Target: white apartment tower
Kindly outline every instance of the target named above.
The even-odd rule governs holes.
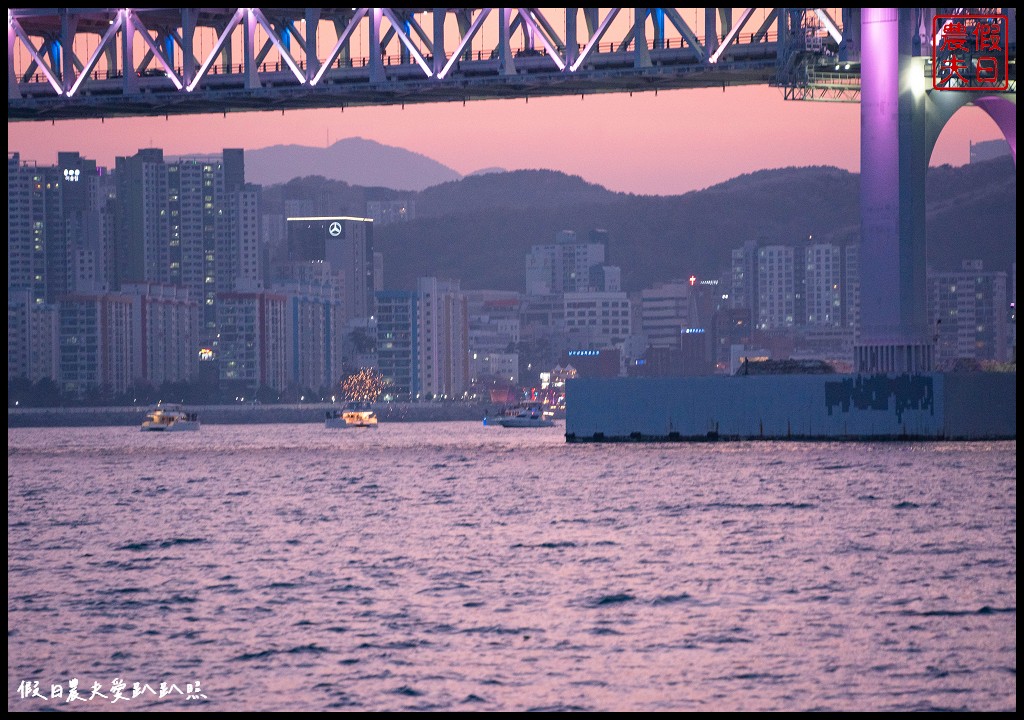
[[[796,323],[796,290],[794,256],[794,250],[792,246],[768,245],[757,249],[757,276],[758,298],[756,327],[761,330],[768,330],[794,327]]]
[[[843,327],[842,296],[841,247],[827,243],[812,243],[805,247],[805,291],[806,313],[805,324],[810,327]]]
[[[418,312],[420,380],[419,387],[422,394],[438,397],[459,397],[468,389],[470,381],[468,335],[469,330],[467,300],[457,280],[442,280],[431,276],[418,279]]]

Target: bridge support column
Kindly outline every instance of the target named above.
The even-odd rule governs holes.
[[[972,102],[995,120],[1016,159],[1016,92],[958,92],[933,89],[926,57],[914,55],[915,38],[922,53],[926,50],[920,34],[932,26],[920,9],[866,8],[861,9],[861,173],[860,332],[855,351],[855,370],[859,372],[928,372],[934,366],[934,338],[928,326],[926,275],[926,224],[925,187],[928,162],[942,129],[958,109]]]
[[[861,165],[860,332],[855,356],[857,372],[926,372],[932,369],[933,354],[927,328],[925,236],[925,176],[929,155],[926,138],[926,95],[924,57],[913,57],[911,11],[893,8],[863,8],[862,13]]]

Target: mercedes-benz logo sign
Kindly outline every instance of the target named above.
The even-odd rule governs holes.
[[[331,223],[329,227],[329,231],[330,235],[335,237],[339,236],[342,232],[342,226],[340,222],[336,221]]]

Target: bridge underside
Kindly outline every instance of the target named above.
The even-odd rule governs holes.
[[[771,84],[778,72],[779,48],[805,15],[776,9],[574,8],[284,8],[78,9],[10,9],[8,121],[52,120],[308,109],[578,95]]]
[[[733,67],[723,71],[660,72],[653,71],[640,74],[633,70],[577,73],[570,77],[546,73],[522,74],[499,81],[485,76],[442,83],[420,80],[391,81],[371,84],[365,78],[351,77],[334,82],[329,81],[314,90],[280,89],[270,86],[247,90],[229,79],[199,93],[185,95],[172,89],[148,88],[138,95],[112,97],[97,89],[69,104],[57,98],[24,99],[9,108],[8,121],[37,120],[59,120],[236,112],[337,108],[504,99],[517,99],[700,88],[721,88],[746,85],[768,85],[774,70],[756,67],[744,71]]]

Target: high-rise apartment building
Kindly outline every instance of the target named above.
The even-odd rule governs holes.
[[[35,303],[31,289],[8,290],[8,379],[23,377],[34,383],[46,378],[57,378],[59,340],[57,306],[53,304]]]
[[[263,387],[283,391],[287,383],[285,314],[288,300],[283,294],[263,292],[231,292],[217,295],[217,324],[219,331],[217,357],[221,382],[239,389],[254,392]]]
[[[46,212],[45,171],[32,164],[21,164],[19,153],[9,153],[8,164],[8,289],[29,291],[32,303],[47,303],[46,242]]]
[[[233,291],[237,270],[254,276],[259,236],[257,194],[254,188],[245,189],[243,150],[226,149],[220,156],[190,156],[165,160],[161,149],[142,149],[134,156],[117,158],[116,171],[118,202],[118,275],[115,286],[129,282],[148,282],[184,286],[201,305],[202,315],[201,324],[202,342],[209,344],[216,335],[216,293]]]
[[[453,398],[460,397],[469,388],[468,312],[466,296],[461,292],[458,280],[444,280],[433,277],[423,277],[418,280],[419,371],[421,392],[428,396]]]
[[[843,270],[843,326],[855,333],[859,327],[859,310],[860,300],[859,289],[860,285],[859,278],[859,244],[851,243],[844,247],[842,256],[844,261]]]
[[[845,324],[842,309],[842,247],[828,243],[809,243],[803,250],[805,261],[804,286],[806,312],[801,323],[809,327],[841,327]]]
[[[1007,275],[1003,271],[985,272],[981,260],[970,260],[962,262],[962,270],[955,272],[928,272],[927,278],[930,321],[935,333],[936,349],[936,361],[940,367],[960,359],[1004,361],[1009,360],[1007,316],[1009,306],[1007,298]]]
[[[376,296],[376,316],[377,368],[386,382],[385,395],[398,400],[418,400],[421,391],[419,369],[420,356],[419,333],[419,293],[406,291],[377,291]]]
[[[192,380],[198,370],[200,307],[198,302],[191,298],[188,289],[179,286],[148,283],[124,283],[120,292],[132,300],[133,366],[137,377],[157,386],[167,382],[180,382]]]
[[[770,330],[795,327],[797,320],[796,303],[797,289],[793,247],[780,245],[760,246],[757,251],[757,285],[758,289],[757,326],[758,330]]]
[[[133,358],[134,335],[132,325],[132,299],[126,295],[107,293],[91,294],[67,294],[60,300],[58,313],[59,333],[59,368],[57,381],[65,394],[81,396],[92,390],[102,389],[115,393],[126,392],[136,375]]]
[[[236,190],[227,193],[226,208],[227,224],[218,239],[219,245],[217,252],[216,278],[217,292],[236,291],[254,291],[264,288],[264,263],[260,225],[259,206],[261,187],[251,184],[246,184]]]
[[[606,273],[599,270],[605,264],[606,236],[605,231],[595,231],[590,242],[578,242],[575,231],[564,230],[557,233],[555,244],[534,245],[526,258],[526,294],[531,295],[546,295],[570,292],[604,291],[612,288],[595,283],[607,283],[613,285],[619,282],[619,274],[613,270]]]
[[[67,293],[82,290],[102,290],[106,287],[105,268],[101,265],[105,244],[100,177],[95,161],[88,160],[73,152],[59,152],[57,166],[39,167],[29,163],[21,164],[19,153],[9,153],[8,216],[8,287],[17,290],[30,290],[35,302],[55,303]]]
[[[285,325],[287,374],[288,382],[302,389],[332,391],[337,392],[342,378],[342,339],[344,334],[343,305],[340,287],[329,279],[325,283],[293,283],[276,285],[273,291],[286,297]]]
[[[747,309],[752,311],[756,310],[758,294],[757,281],[758,258],[756,241],[749,240],[744,242],[743,246],[732,250],[732,260],[731,264],[732,276],[731,288],[728,307],[736,309]]]

